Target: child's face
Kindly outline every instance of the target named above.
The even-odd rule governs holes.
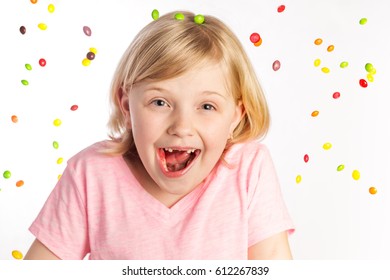
[[[130,94],[121,96],[122,110],[131,127],[136,147],[141,160],[145,169],[160,191],[164,193],[178,195],[186,195],[204,180],[211,171],[220,158],[229,137],[241,119],[243,110],[241,103],[235,104],[234,100],[226,85],[225,72],[220,64],[210,63],[201,68],[192,70],[181,76],[167,80],[142,82],[134,86]]]

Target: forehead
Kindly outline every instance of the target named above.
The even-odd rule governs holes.
[[[139,84],[146,89],[151,88],[158,88],[175,91],[178,90],[182,92],[184,88],[187,91],[206,91],[229,92],[229,87],[227,74],[226,67],[222,63],[216,62],[208,62],[204,63],[200,63],[199,65],[195,65],[181,75],[177,76],[167,79],[155,80],[151,79],[147,79]]]

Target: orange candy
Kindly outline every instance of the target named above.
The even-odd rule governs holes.
[[[13,123],[17,123],[18,121],[18,117],[15,115],[14,114],[11,118],[11,119]]]
[[[321,38],[317,38],[314,42],[315,45],[321,45],[323,41]]]
[[[20,180],[16,182],[16,187],[22,187],[24,185],[24,181],[22,180]]]

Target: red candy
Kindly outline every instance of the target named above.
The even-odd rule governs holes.
[[[306,153],[304,156],[304,161],[307,163],[309,161],[309,157]]]
[[[257,33],[252,33],[250,37],[250,41],[253,43],[255,43],[259,42],[261,38],[259,34]]]
[[[285,9],[285,5],[280,5],[277,9],[278,13],[280,13],[284,11]]]
[[[78,105],[72,105],[70,109],[70,110],[75,111],[78,109]]]
[[[360,79],[359,82],[360,86],[364,88],[366,88],[368,85],[366,80],[362,79]]]
[[[338,99],[340,96],[340,92],[335,92],[333,95],[334,100],[335,99]]]
[[[43,67],[46,66],[46,60],[42,58],[39,60],[39,65]]]

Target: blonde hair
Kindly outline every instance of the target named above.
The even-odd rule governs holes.
[[[141,30],[136,36],[123,55],[113,77],[110,96],[111,112],[108,125],[112,145],[104,152],[113,155],[136,153],[135,145],[131,131],[126,128],[126,121],[121,111],[118,97],[118,93],[129,94],[133,85],[146,79],[161,80],[172,78],[178,76],[195,67],[201,67],[202,63],[209,61],[222,62],[226,67],[228,75],[227,79],[236,104],[241,101],[245,110],[243,118],[233,132],[232,139],[228,140],[225,151],[233,144],[259,138],[264,137],[268,130],[270,121],[268,108],[266,100],[251,63],[240,42],[231,30],[222,22],[213,16],[205,15],[205,20],[203,24],[194,23],[194,13],[182,11],[169,13],[150,23]],[[178,13],[184,14],[184,20],[177,20],[173,17]]]

